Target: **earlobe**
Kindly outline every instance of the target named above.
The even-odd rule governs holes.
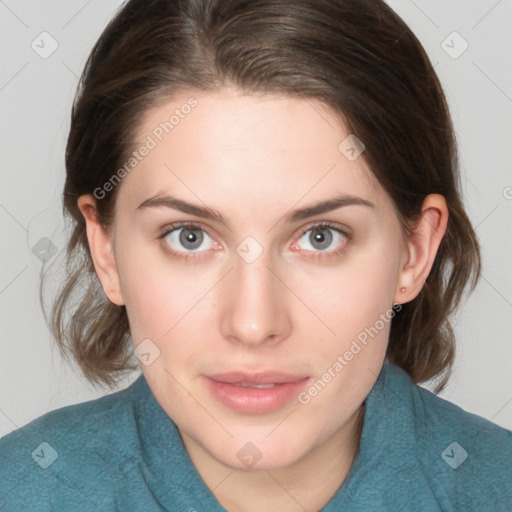
[[[421,214],[412,233],[408,236],[407,246],[397,282],[394,303],[404,303],[413,300],[420,292],[430,272],[443,237],[446,231],[449,214],[445,198],[438,194],[430,194],[423,201]]]
[[[103,225],[99,222],[97,214],[96,201],[92,195],[84,195],[79,197],[77,204],[85,220],[87,237],[91,255],[93,260],[94,267],[105,293],[110,301],[117,305],[122,306],[124,302],[121,291],[119,276],[115,259],[111,237]]]

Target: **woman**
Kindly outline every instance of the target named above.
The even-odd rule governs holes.
[[[138,360],[143,374],[126,390],[100,399],[51,412],[2,439],[2,510],[230,510],[511,510],[511,433],[420,388],[417,384],[436,377],[439,391],[446,384],[455,353],[450,318],[467,286],[473,288],[480,270],[479,246],[460,199],[454,135],[444,95],[428,57],[411,31],[384,2],[360,0],[280,2],[130,0],[123,6],[99,39],[87,63],[73,109],[67,148],[64,205],[75,225],[68,247],[69,276],[53,308],[51,326],[63,350],[73,355],[89,380],[112,384]]]

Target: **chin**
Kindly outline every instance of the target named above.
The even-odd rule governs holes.
[[[264,437],[268,435],[268,431],[264,435],[254,436],[249,435],[240,437],[227,443],[219,452],[218,445],[214,445],[214,451],[210,452],[213,457],[223,464],[235,470],[248,471],[277,470],[292,465],[307,454],[306,443],[301,438],[299,434],[296,432],[280,436],[273,432],[269,437],[276,436],[273,440]],[[229,452],[232,456],[226,456]],[[285,443],[288,439],[289,444]]]

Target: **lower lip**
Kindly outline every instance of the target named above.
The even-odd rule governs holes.
[[[301,380],[289,383],[277,384],[271,388],[248,388],[237,386],[233,384],[216,381],[206,377],[206,382],[210,391],[216,399],[234,411],[253,414],[258,414],[271,412],[279,409],[297,397],[309,379],[307,377]]]

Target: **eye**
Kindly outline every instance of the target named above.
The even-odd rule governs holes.
[[[186,259],[192,257],[192,253],[202,253],[212,249],[220,249],[220,246],[199,225],[187,223],[171,224],[163,228],[163,232],[158,238],[164,242],[163,249],[170,256],[177,259]],[[329,223],[323,222],[312,226],[303,232],[300,238],[291,245],[293,250],[303,250],[312,253],[311,257],[323,256],[324,252],[328,256],[335,256],[344,252],[352,237],[342,229]]]
[[[182,224],[180,225],[172,225],[167,227],[164,232],[159,238],[164,240],[167,251],[178,257],[187,257],[185,253],[192,252],[203,252],[214,247],[214,240],[199,226],[192,224]]]
[[[343,252],[347,244],[350,240],[350,236],[346,232],[339,228],[328,223],[323,223],[312,226],[304,231],[298,241],[293,244],[293,249],[301,248],[307,251],[333,254],[334,255]]]

